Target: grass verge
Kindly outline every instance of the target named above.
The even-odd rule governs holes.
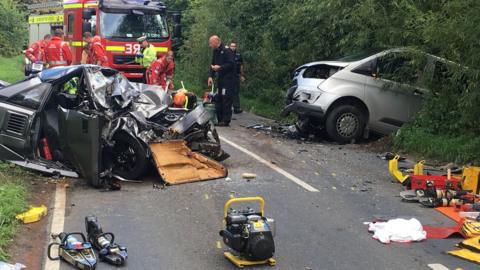
[[[23,180],[29,176],[27,172],[18,167],[13,166],[9,163],[0,162],[0,261],[7,261],[9,255],[7,252],[7,247],[11,245],[11,242],[15,234],[16,228],[18,224],[15,215],[25,210],[27,206],[27,194],[28,192]],[[0,57],[0,79],[12,83],[21,80],[24,76],[22,68],[22,64],[23,56],[19,56],[10,58]]]
[[[27,208],[27,194],[28,192],[23,179],[27,178],[30,174],[22,169],[8,163],[0,162],[0,261],[6,261],[9,257],[7,249],[11,244],[12,239],[14,236],[18,222],[15,218],[15,215],[23,211]]]
[[[13,57],[12,58],[0,57],[0,80],[2,80],[6,81],[10,83],[16,82],[22,79],[23,79],[24,75],[22,67],[23,54],[19,56]]]
[[[426,130],[416,127],[404,127],[398,135],[394,139],[394,144],[396,148],[406,151],[422,158],[434,159],[441,162],[454,162],[458,164],[465,164],[480,165],[480,137],[466,134],[458,136],[432,134]]]
[[[257,99],[250,98],[243,95],[241,95],[240,99],[241,103],[241,107],[245,110],[255,114],[258,115],[268,118],[276,120],[285,120],[285,118],[281,117],[280,114],[283,108],[279,106],[271,104],[267,105],[263,102]]]

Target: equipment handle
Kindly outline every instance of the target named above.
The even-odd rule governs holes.
[[[47,255],[50,260],[60,260],[60,256],[58,255],[57,257],[53,258],[51,255],[51,248],[54,246],[58,246],[60,249],[60,244],[58,243],[52,243],[48,246]]]
[[[101,237],[103,237],[110,241],[110,244],[113,245],[114,243],[115,238],[113,233],[109,232],[106,232],[101,234],[96,237],[97,239]],[[110,236],[110,240],[109,238]]]
[[[66,233],[66,234],[62,240],[62,245],[66,246],[67,244],[67,240],[69,236],[81,236],[81,241],[85,243],[86,241],[87,243],[87,240],[85,236],[82,232],[72,232],[70,233]],[[80,239],[76,239],[79,240],[80,242]]]
[[[252,202],[258,202],[260,205],[260,209],[262,217],[264,217],[264,213],[265,203],[264,199],[261,197],[258,196],[254,197],[249,197],[237,198],[233,198],[227,201],[224,206],[224,220],[227,216],[227,213],[229,208],[231,204],[235,203]]]

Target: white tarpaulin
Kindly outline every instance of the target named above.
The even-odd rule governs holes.
[[[374,222],[368,223],[369,227],[368,230],[374,233],[373,238],[383,243],[398,242],[404,242],[421,241],[426,239],[426,233],[423,228],[420,222],[417,219],[413,218],[408,220],[406,219],[392,219],[385,222]]]

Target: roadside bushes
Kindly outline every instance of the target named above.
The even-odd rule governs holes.
[[[12,0],[0,0],[0,16],[1,20],[0,25],[0,56],[15,56],[21,53],[23,46],[27,44],[28,31],[27,26],[26,18],[24,14],[17,9],[17,5],[16,1]]]
[[[406,126],[395,140],[399,148],[445,159],[467,162],[474,162],[473,157],[479,153],[475,147],[466,147],[480,130],[480,98],[478,41],[480,37],[480,1],[474,0],[455,1],[367,0],[352,1],[348,0],[278,0],[274,1],[260,0],[228,1],[224,0],[196,0],[189,3],[183,17],[185,43],[180,52],[178,70],[182,70],[182,76],[197,88],[205,89],[210,56],[207,40],[210,34],[219,34],[225,43],[232,39],[236,40],[245,61],[246,82],[242,84],[242,95],[257,100],[255,104],[276,109],[266,111],[278,111],[282,106],[285,93],[291,80],[291,72],[300,65],[311,61],[332,59],[361,50],[371,48],[408,46],[453,61],[458,68],[445,71],[445,77],[438,77],[424,85],[434,93],[427,96],[424,107],[413,122]],[[448,144],[443,150],[431,151],[422,140],[435,137],[439,145]],[[451,149],[462,149],[467,152],[463,154]]]

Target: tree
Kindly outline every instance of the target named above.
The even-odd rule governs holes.
[[[22,47],[27,44],[27,39],[28,33],[27,28],[27,24],[25,20],[25,16],[22,12],[18,10],[17,6],[14,0],[0,0],[0,18],[2,18],[2,22],[0,24],[0,54],[4,56],[11,56],[18,55],[22,51]]]

